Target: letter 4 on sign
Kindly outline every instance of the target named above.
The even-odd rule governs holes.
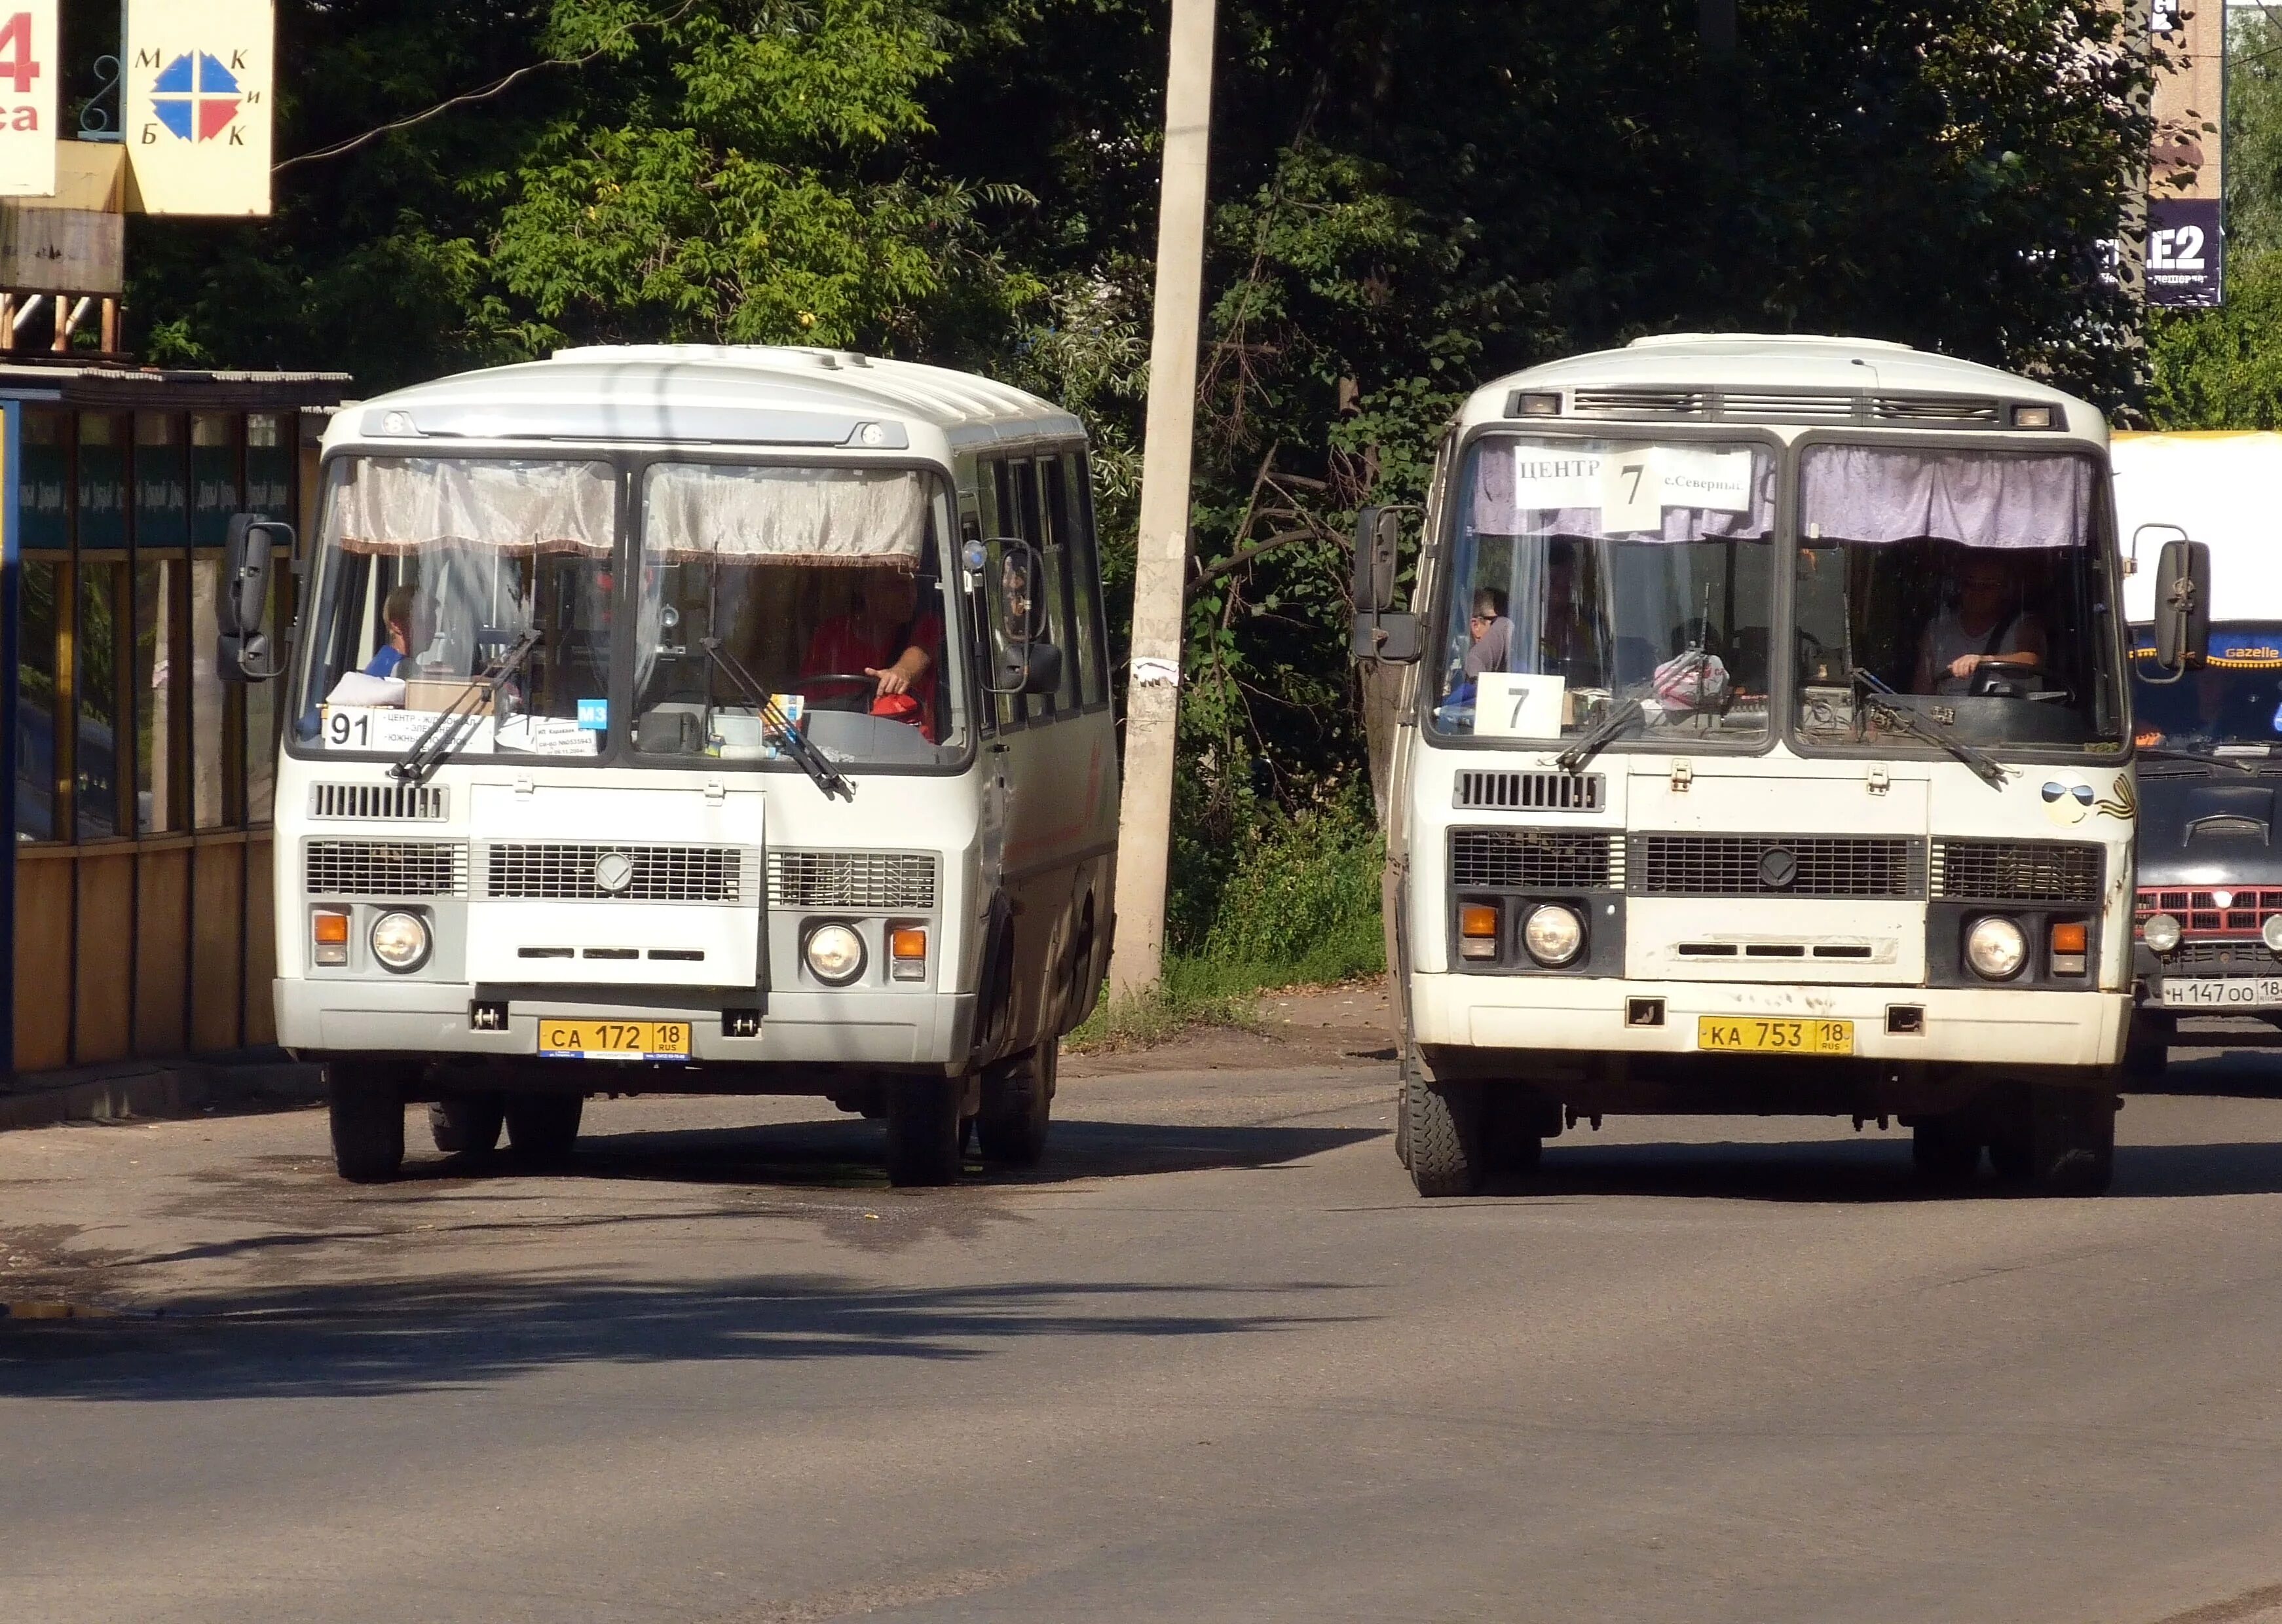
[[[0,0],[0,197],[52,197],[57,191],[57,136],[55,129],[58,0]]]
[[[275,25],[274,0],[128,0],[128,64],[122,78],[122,116],[136,201],[144,212],[157,214],[266,215],[270,213]]]

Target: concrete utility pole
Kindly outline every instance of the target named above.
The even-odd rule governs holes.
[[[1173,0],[1149,394],[1137,548],[1110,994],[1113,1001],[1135,997],[1159,981],[1161,969],[1181,657],[1203,274],[1215,0]]]

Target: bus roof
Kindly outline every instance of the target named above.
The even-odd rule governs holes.
[[[1516,398],[1525,392],[1561,395],[1561,411],[1535,421],[1687,421],[1770,424],[1781,427],[1848,426],[1923,430],[2002,427],[2004,408],[2014,403],[2059,407],[2061,428],[2079,438],[2105,441],[2106,421],[2092,405],[2056,389],[1986,366],[1881,340],[1823,336],[1739,334],[1668,334],[1637,339],[1624,348],[1570,356],[1486,383],[1470,398],[1462,417],[1463,425],[1527,420]]]
[[[328,440],[468,438],[664,443],[697,441],[896,449],[913,444],[911,430],[937,431],[954,451],[1002,443],[1081,437],[1077,418],[1042,398],[991,380],[944,368],[823,349],[730,345],[663,344],[566,349],[546,360],[465,373],[394,391],[339,414]],[[904,432],[855,437],[872,424]]]

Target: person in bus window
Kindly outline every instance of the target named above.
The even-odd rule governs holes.
[[[1485,586],[1473,594],[1469,626],[1471,643],[1463,659],[1464,676],[1476,678],[1486,672],[1508,670],[1514,632],[1513,622],[1508,617],[1508,599],[1502,591]]]
[[[1984,551],[1970,551],[1957,577],[1957,602],[1929,623],[1921,637],[1913,689],[1918,693],[1959,695],[1968,693],[1978,669],[1995,661],[2036,669],[2043,667],[2048,651],[2045,633],[2037,617],[2021,606],[2020,583],[2008,560]]]
[[[364,669],[365,675],[384,679],[400,675],[400,668],[408,656],[415,590],[411,584],[400,584],[390,591],[383,604],[383,619],[386,632],[385,640]]]
[[[811,638],[801,669],[803,679],[831,674],[861,675],[875,681],[872,713],[914,723],[930,743],[937,740],[933,675],[941,657],[943,629],[940,615],[932,608],[921,613],[916,575],[896,568],[875,568],[865,570],[851,611],[822,623]]]

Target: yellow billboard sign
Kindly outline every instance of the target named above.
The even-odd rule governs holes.
[[[274,0],[128,0],[126,65],[121,83],[122,124],[131,166],[131,206],[153,214],[264,215],[270,213],[276,30]]]

